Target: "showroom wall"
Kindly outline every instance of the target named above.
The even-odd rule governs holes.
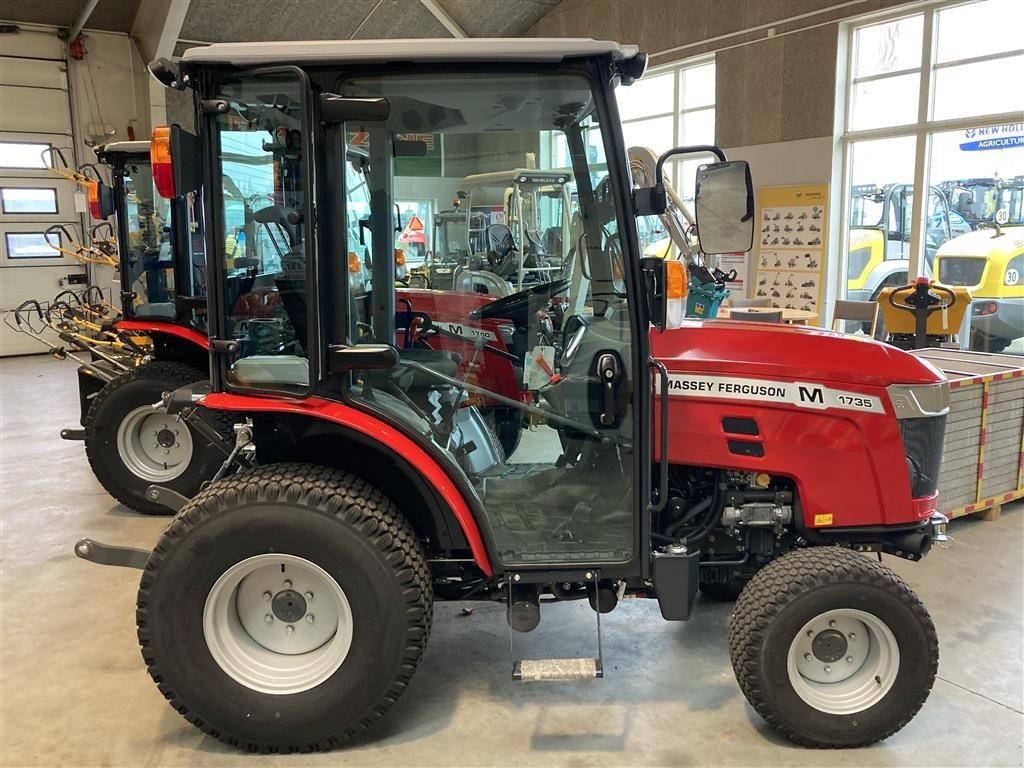
[[[758,185],[770,185],[829,182],[831,176],[835,98],[836,47],[839,21],[907,3],[903,0],[858,0],[838,3],[827,0],[672,0],[635,0],[627,4],[616,0],[563,0],[525,34],[536,37],[591,37],[637,44],[651,55],[651,68],[714,52],[717,64],[716,83],[716,143],[729,151],[731,157],[750,160]]]

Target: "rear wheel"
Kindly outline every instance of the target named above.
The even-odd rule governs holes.
[[[930,617],[918,598],[902,580],[882,564],[846,549],[819,547],[792,552],[767,565],[753,577],[741,595],[730,620],[729,639],[733,669],[745,697],[770,726],[795,743],[818,747],[857,747],[881,741],[900,729],[912,719],[929,695],[936,673],[938,656],[937,637]]]
[[[381,718],[407,687],[425,646],[430,628],[432,604],[431,584],[425,554],[408,524],[382,492],[336,469],[297,464],[265,466],[212,484],[189,503],[167,529],[146,566],[138,596],[138,636],[149,672],[175,709],[204,732],[243,750],[270,752],[325,750],[341,746]]]
[[[207,374],[185,364],[163,361],[152,361],[107,383],[96,396],[86,417],[85,430],[86,454],[97,479],[115,499],[134,510],[147,514],[169,515],[174,512],[149,500],[145,490],[152,484],[165,486],[188,497],[195,495],[203,483],[211,479],[225,458],[223,453],[187,424],[167,415],[165,407],[152,407],[160,401],[163,393],[207,378]],[[228,415],[204,410],[197,414],[228,439],[233,441]]]

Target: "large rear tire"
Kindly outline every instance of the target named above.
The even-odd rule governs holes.
[[[915,715],[929,695],[937,671],[938,647],[934,625],[919,599],[898,576],[882,564],[847,549],[818,547],[791,552],[766,566],[754,576],[742,593],[730,619],[729,642],[733,670],[747,700],[772,728],[794,743],[816,747],[859,747],[883,740],[905,726]]]
[[[335,749],[363,732],[393,705],[408,685],[428,639],[432,608],[431,580],[425,555],[410,526],[380,491],[337,469],[301,464],[265,465],[211,484],[181,511],[157,544],[143,574],[138,595],[138,635],[149,673],[176,711],[207,734],[246,751],[287,752]]]
[[[85,444],[87,457],[96,477],[110,495],[129,508],[145,514],[171,515],[174,511],[155,503],[146,496],[146,489],[153,484],[165,486],[190,498],[198,493],[203,482],[210,480],[224,461],[225,454],[185,423],[168,416],[164,408],[152,409],[164,392],[207,379],[207,374],[186,364],[164,361],[152,361],[107,383],[98,393],[89,409],[85,425]],[[204,410],[197,414],[233,443],[228,415]]]

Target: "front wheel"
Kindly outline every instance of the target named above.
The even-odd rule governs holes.
[[[299,464],[264,465],[209,485],[181,511],[158,542],[143,574],[138,595],[138,634],[149,672],[175,710],[209,735],[248,751],[281,752],[324,750],[341,746],[381,718],[407,687],[425,646],[431,623],[432,591],[425,553],[409,525],[382,492],[337,469]]]
[[[737,680],[748,701],[770,726],[792,742],[813,747],[857,747],[883,740],[908,724],[926,700],[936,676],[938,653],[936,630],[927,612],[913,591],[888,567],[849,550],[819,547],[790,552],[759,571],[742,592],[729,623],[730,656]]]

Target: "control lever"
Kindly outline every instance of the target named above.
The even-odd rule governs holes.
[[[603,406],[600,416],[600,423],[604,426],[611,426],[615,420],[615,392],[620,373],[619,363],[615,355],[610,353],[603,353],[597,358],[597,371],[601,384]]]

